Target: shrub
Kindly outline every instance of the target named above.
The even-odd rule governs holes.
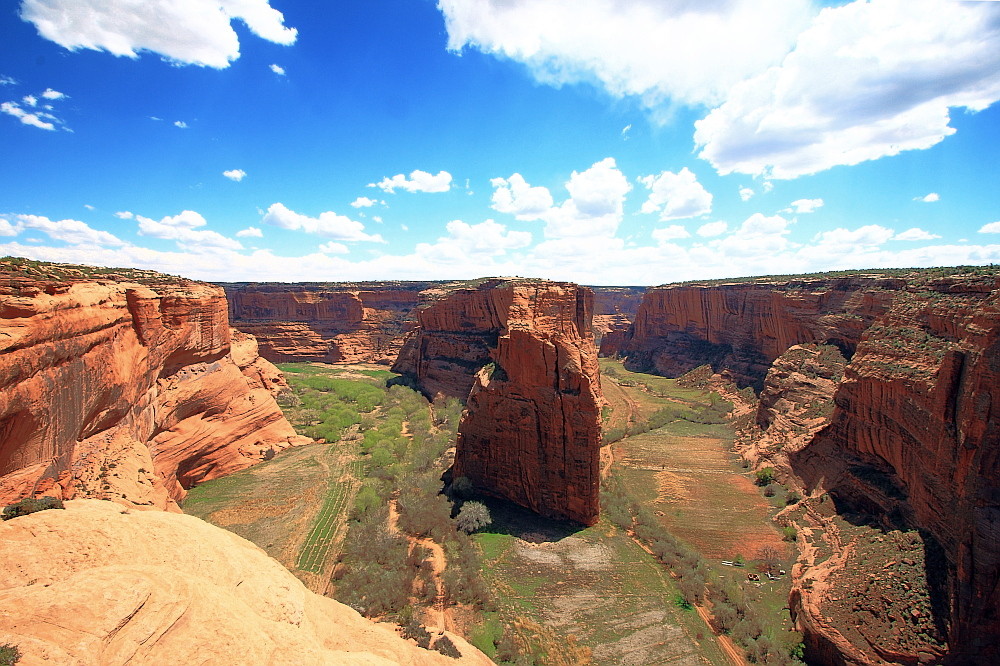
[[[766,485],[762,493],[766,497],[771,497],[775,496],[776,492],[776,487],[774,483]]]
[[[451,486],[451,493],[456,497],[463,500],[468,499],[474,496],[475,492],[473,485],[469,479],[463,475],[454,480]]]
[[[45,496],[40,498],[26,498],[19,501],[4,508],[2,514],[2,519],[6,521],[14,518],[49,509],[64,509],[63,502],[59,499],[52,497]]]
[[[456,519],[459,529],[469,534],[489,525],[493,522],[488,508],[480,502],[471,501],[464,503]]]
[[[431,636],[425,627],[412,619],[402,627],[402,634],[404,638],[412,639],[416,641],[419,646],[426,649],[429,648]]]
[[[759,486],[766,486],[772,483],[775,479],[775,469],[772,467],[766,467],[756,471],[756,484]]]
[[[785,501],[786,505],[790,505],[798,503],[802,498],[801,494],[796,491],[792,490],[787,493]]]
[[[797,529],[793,526],[786,526],[782,528],[782,535],[784,540],[787,541],[794,542],[797,537]]]
[[[18,647],[11,644],[0,645],[0,666],[12,666],[18,663],[22,655]]]
[[[457,648],[448,636],[442,636],[433,644],[433,649],[448,657],[457,659],[462,656]]]

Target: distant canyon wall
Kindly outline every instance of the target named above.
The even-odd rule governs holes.
[[[565,518],[592,525],[599,513],[600,406],[604,405],[592,329],[593,295],[590,289],[572,284],[532,280],[489,280],[475,288],[459,289],[418,312],[418,325],[409,336],[393,369],[403,374],[428,395],[454,397],[468,401],[459,429],[454,475],[468,477],[479,489],[508,499],[548,517]]]
[[[872,275],[810,280],[660,287],[648,291],[623,345],[628,366],[673,377],[705,363],[740,384],[764,388],[757,420],[764,429],[809,431],[800,442],[788,436],[780,463],[809,494],[829,493],[842,511],[866,513],[888,524],[904,524],[924,530],[943,550],[947,571],[928,572],[945,580],[947,599],[947,635],[952,663],[984,663],[1000,658],[1000,413],[992,398],[1000,386],[1000,277],[985,270],[983,275],[936,276],[921,272],[909,277]],[[809,415],[832,396],[832,409],[818,429],[808,430]],[[837,643],[806,632],[816,646]],[[812,631],[829,631],[816,621]],[[903,662],[918,655],[899,655]]]
[[[273,398],[285,385],[277,368],[258,356],[254,338],[230,330],[225,296],[222,288],[165,276],[151,284],[103,279],[24,279],[8,274],[0,289],[0,503],[8,503],[31,493],[111,499],[141,507],[175,509],[191,485],[245,468],[287,446],[309,440],[296,435]]]

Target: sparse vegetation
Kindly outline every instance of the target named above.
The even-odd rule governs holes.
[[[9,644],[4,644],[0,646],[0,666],[12,666],[20,661],[22,655],[17,645]]]
[[[38,498],[25,498],[4,508],[2,514],[2,519],[6,521],[14,518],[49,509],[64,509],[63,502],[57,498],[45,496]]]
[[[758,486],[767,487],[775,480],[775,469],[772,467],[765,467],[755,472],[755,481]]]

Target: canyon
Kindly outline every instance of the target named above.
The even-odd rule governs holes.
[[[454,478],[465,477],[484,492],[505,498],[545,516],[593,524],[599,515],[599,490],[600,410],[604,404],[592,330],[593,293],[576,284],[523,280],[489,280],[473,288],[458,289],[419,312],[417,326],[409,335],[393,369],[430,397],[451,397],[466,400],[466,409],[460,424],[453,471]]]
[[[1000,361],[1000,282],[995,271],[987,269],[949,275],[948,271],[857,275],[839,277],[665,286],[648,291],[622,346],[627,365],[671,377],[706,364],[726,379],[762,390],[755,424],[762,436],[742,452],[759,466],[775,465],[784,481],[807,494],[803,512],[829,496],[839,515],[891,529],[918,530],[926,556],[925,583],[934,604],[934,624],[947,641],[947,650],[926,637],[896,651],[865,642],[864,636],[823,614],[836,598],[837,588],[811,589],[818,578],[805,567],[793,592],[793,607],[812,656],[822,663],[916,663],[944,659],[956,663],[984,663],[1000,656],[1000,434],[992,397]],[[922,622],[912,622],[914,637],[926,630]],[[831,522],[829,517],[814,516],[813,527]],[[889,623],[890,617],[870,616],[868,622]],[[846,563],[851,547],[841,551]]]

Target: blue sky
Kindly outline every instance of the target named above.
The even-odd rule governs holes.
[[[818,3],[805,0],[438,0],[348,0],[322,4],[300,0],[20,0],[0,9],[0,253],[55,261],[149,268],[206,280],[304,280],[453,279],[492,275],[534,276],[592,284],[654,284],[687,279],[877,267],[1000,263],[1000,2],[929,0]]]

